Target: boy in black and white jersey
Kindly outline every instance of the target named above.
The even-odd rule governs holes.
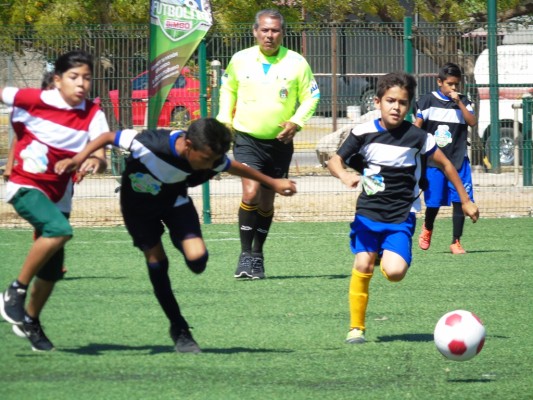
[[[411,262],[412,252],[412,243],[416,222],[415,214],[420,208],[418,181],[421,173],[420,156],[425,155],[435,162],[454,185],[461,199],[463,211],[475,222],[479,215],[478,208],[469,198],[453,165],[436,145],[434,136],[405,121],[416,87],[416,80],[410,75],[401,72],[384,75],[379,79],[377,87],[376,108],[381,110],[381,118],[360,125],[354,128],[335,156],[329,160],[328,167],[332,175],[340,179],[346,186],[355,188],[361,180],[363,189],[357,200],[356,215],[351,225],[350,246],[355,256],[349,290],[350,320],[350,329],[346,339],[346,343],[361,343],[365,341],[365,316],[368,303],[369,285],[374,269],[376,257],[381,254],[381,271],[389,281],[398,282],[404,278]],[[362,158],[363,166],[361,175],[346,170],[345,165],[352,166],[354,161],[360,166]]]
[[[187,131],[147,130],[139,133],[131,129],[106,133],[92,142],[81,152],[73,158],[60,161],[56,164],[56,173],[61,174],[74,170],[96,149],[111,144],[130,152],[122,178],[120,197],[122,212],[126,227],[135,245],[144,253],[150,279],[156,297],[170,324],[170,335],[178,352],[199,353],[200,349],[190,332],[188,323],[182,315],[177,301],[173,293],[168,273],[169,262],[161,240],[166,226],[172,243],[183,255],[185,263],[192,272],[200,275],[207,267],[208,253],[202,235],[198,214],[188,193],[188,188],[205,182],[220,172],[224,172],[258,181],[281,195],[290,196],[297,192],[294,182],[287,179],[275,179],[227,157],[232,138],[231,133],[227,127],[213,118],[205,118],[193,122]]]
[[[467,143],[468,127],[478,124],[471,104],[467,97],[459,92],[462,76],[460,67],[452,63],[446,63],[440,70],[437,80],[438,89],[421,97],[417,102],[417,112],[414,124],[435,137],[436,144],[450,160],[456,169],[471,200],[473,201],[473,187],[470,163],[467,153]],[[460,242],[465,220],[460,198],[453,185],[433,161],[428,160],[426,174],[428,187],[424,189],[424,201],[426,206],[425,219],[419,239],[419,247],[423,250],[427,250],[430,246],[434,223],[441,206],[453,206],[452,218],[453,232],[450,249],[453,254],[462,254],[466,253]]]

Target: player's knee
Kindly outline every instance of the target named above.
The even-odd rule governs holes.
[[[392,282],[400,282],[405,276],[407,270],[397,269],[392,270],[388,271],[383,267],[382,263],[380,269],[386,279]]]
[[[207,263],[209,256],[207,251],[199,258],[194,260],[190,260],[186,259],[186,264],[191,271],[197,274],[201,273],[206,269]]]

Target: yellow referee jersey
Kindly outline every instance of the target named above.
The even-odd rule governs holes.
[[[222,84],[220,90],[220,100],[218,120],[224,123],[232,125],[234,129],[247,133],[254,137],[261,139],[274,139],[281,131],[280,123],[289,121],[303,127],[306,121],[311,118],[318,104],[320,97],[320,92],[310,67],[304,57],[297,53],[281,46],[277,55],[268,57],[261,53],[258,45],[238,52],[233,56],[222,78]]]

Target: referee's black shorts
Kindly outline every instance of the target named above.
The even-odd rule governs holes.
[[[294,146],[292,140],[288,145],[276,139],[257,139],[245,133],[237,131],[233,148],[233,153],[235,160],[247,165],[273,178],[287,178],[292,157],[294,150]]]

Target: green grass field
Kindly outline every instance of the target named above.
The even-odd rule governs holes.
[[[413,263],[407,277],[398,284],[389,283],[377,270],[371,283],[366,345],[344,345],[348,325],[347,289],[353,257],[347,245],[348,223],[274,223],[266,249],[266,281],[236,281],[233,276],[239,249],[236,225],[211,225],[203,227],[211,258],[206,273],[196,277],[185,267],[177,251],[170,251],[173,284],[183,311],[203,352],[199,355],[174,353],[168,334],[168,324],[151,291],[141,254],[133,248],[124,229],[76,229],[74,239],[67,245],[67,278],[58,285],[41,319],[57,351],[45,354],[32,352],[28,342],[13,335],[9,324],[0,321],[0,399],[395,399],[531,399],[533,395],[533,337],[532,333],[533,275],[533,219],[483,219],[474,225],[467,222],[463,243],[469,254],[453,257],[448,250],[451,232],[451,219],[438,220],[431,250],[423,253],[415,246]],[[466,309],[477,313],[486,325],[487,335],[484,350],[472,360],[463,363],[449,361],[440,355],[433,344],[433,328],[440,316],[453,309]],[[1,291],[15,277],[32,238],[30,230],[0,230],[2,262],[0,273]]]

